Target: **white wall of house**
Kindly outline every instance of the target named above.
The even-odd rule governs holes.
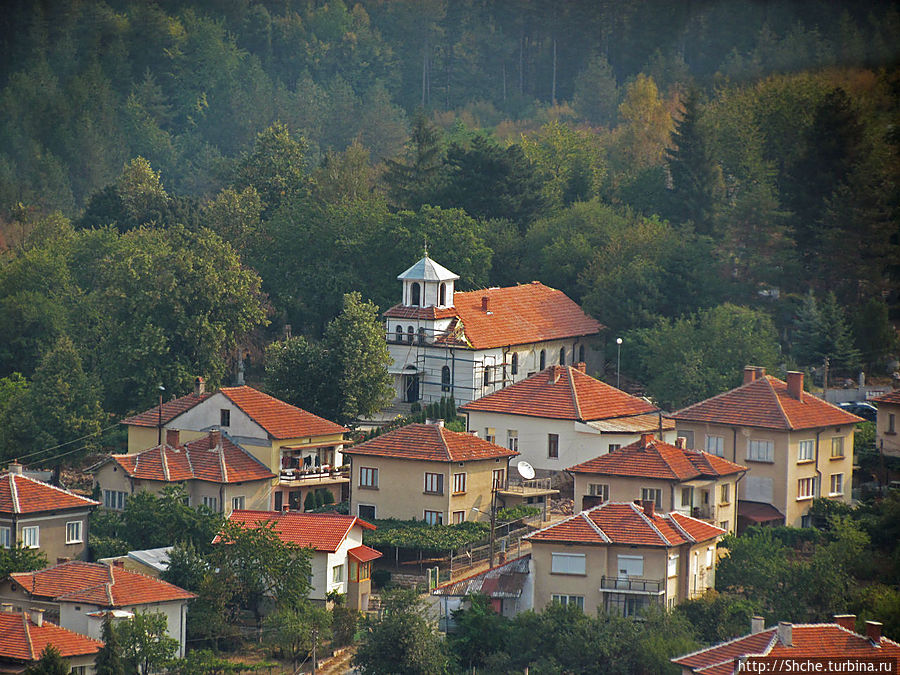
[[[312,566],[312,587],[309,595],[309,599],[324,601],[328,592],[336,591],[345,595],[348,591],[348,583],[349,569],[347,552],[351,549],[362,545],[362,527],[356,524],[349,532],[335,552],[318,551],[313,555]],[[342,581],[333,583],[333,567],[343,565]]]
[[[170,427],[204,431],[219,427],[240,444],[244,443],[246,439],[257,439],[256,445],[270,445],[268,433],[239,408],[220,392],[218,392],[176,418]],[[221,426],[221,412],[224,408],[230,411],[230,422],[228,426]]]

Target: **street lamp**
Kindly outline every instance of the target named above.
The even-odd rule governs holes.
[[[617,388],[620,388],[620,373],[621,351],[621,346],[623,341],[621,337],[616,339],[617,347]]]

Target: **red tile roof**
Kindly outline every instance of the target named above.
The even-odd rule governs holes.
[[[896,404],[900,405],[900,389],[897,389],[876,398],[870,400],[869,402],[877,405],[878,403]]]
[[[615,544],[672,547],[687,543],[696,543],[714,539],[720,535],[725,534],[725,530],[696,519],[677,513],[647,515],[641,507],[633,503],[606,502],[530,534],[525,538],[535,541],[561,542],[591,544]]]
[[[365,529],[375,530],[375,526],[357,517],[347,515],[288,512],[276,512],[245,510],[234,510],[229,517],[229,521],[239,524],[243,527],[260,527],[271,523],[274,530],[282,541],[292,543],[302,547],[310,547],[318,551],[335,552],[350,532],[354,526],[358,525]],[[212,543],[219,543],[223,540],[218,534]]]
[[[579,473],[648,478],[678,481],[685,481],[697,478],[714,478],[744,472],[748,468],[702,451],[682,449],[654,438],[640,440],[614,451],[569,468],[568,471]]]
[[[269,435],[278,440],[334,434],[348,432],[347,428],[284,402],[248,386],[221,388],[220,392],[264,429]]]
[[[630,395],[590,376],[571,366],[552,366],[528,378],[462,406],[463,411],[491,412],[557,419],[588,421],[625,417],[657,412],[658,408],[644,400]]]
[[[14,573],[9,576],[31,595],[60,601],[89,603],[108,608],[189,599],[196,597],[193,593],[158,579],[126,570],[120,567],[101,564],[74,561],[56,565],[43,570],[26,573]]]
[[[672,417],[679,421],[704,422],[719,424],[748,426],[786,430],[794,430],[854,424],[863,420],[808,393],[804,393],[801,402],[789,395],[785,381],[767,375],[734,389],[705,400],[674,413]]]
[[[191,393],[185,396],[163,403],[161,420],[164,426],[174,419],[210,397],[211,393],[196,394]],[[122,424],[145,427],[157,427],[160,421],[160,406],[158,405],[150,409],[122,420]]]
[[[428,319],[458,317],[462,323],[466,342],[475,350],[597,334],[604,326],[585,314],[578,305],[561,291],[547,287],[538,281],[531,284],[466,292],[455,292],[453,308],[412,308],[396,305],[385,312],[386,317]],[[488,312],[483,311],[483,298],[488,298]]]
[[[24,661],[38,661],[44,649],[49,645],[53,645],[63,657],[70,657],[94,654],[99,651],[103,643],[45,621],[39,626],[33,622],[27,614],[7,612],[0,612],[0,659],[12,659]]]
[[[791,645],[785,645],[778,638],[776,627],[748,635],[705,649],[672,659],[673,662],[693,672],[708,675],[734,672],[734,659],[743,656],[764,656],[793,658],[812,657],[892,657],[896,659],[900,656],[900,644],[883,637],[877,646],[868,637],[858,634],[835,623],[797,624],[792,626]],[[898,668],[895,661],[895,673]]]
[[[343,450],[344,454],[351,454],[391,457],[401,459],[446,462],[458,462],[482,460],[515,456],[519,453],[489,442],[469,433],[454,432],[436,424],[411,424]]]
[[[80,496],[68,491],[19,474],[11,473],[0,476],[0,514],[27,514],[54,510],[85,509],[97,506],[99,502]]]
[[[205,437],[174,448],[164,445],[131,455],[112,455],[109,460],[116,462],[130,476],[134,478],[167,482],[177,482],[194,479],[226,484],[275,478],[274,474],[259,461],[224,435],[220,435],[220,442],[216,444],[213,433]]]
[[[363,563],[371,561],[382,557],[382,553],[374,549],[364,545],[362,545],[348,550],[348,555],[357,561]]]

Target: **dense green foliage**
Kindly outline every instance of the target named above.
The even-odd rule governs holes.
[[[41,652],[39,660],[28,665],[24,671],[28,675],[68,675],[70,672],[68,661],[63,658],[57,648],[49,643]]]
[[[120,622],[115,628],[118,642],[121,646],[123,660],[126,672],[144,675],[162,671],[174,658],[180,642],[167,633],[168,620],[165,613],[149,613],[135,612],[131,619]]]
[[[490,529],[488,523],[471,521],[450,525],[429,525],[423,521],[402,521],[393,519],[375,520],[376,530],[365,530],[364,541],[367,545],[378,548],[394,547],[439,552],[447,552],[485,539]]]

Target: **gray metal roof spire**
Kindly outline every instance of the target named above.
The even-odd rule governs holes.
[[[458,280],[460,277],[431,259],[427,255],[397,277],[398,280],[441,281]]]

